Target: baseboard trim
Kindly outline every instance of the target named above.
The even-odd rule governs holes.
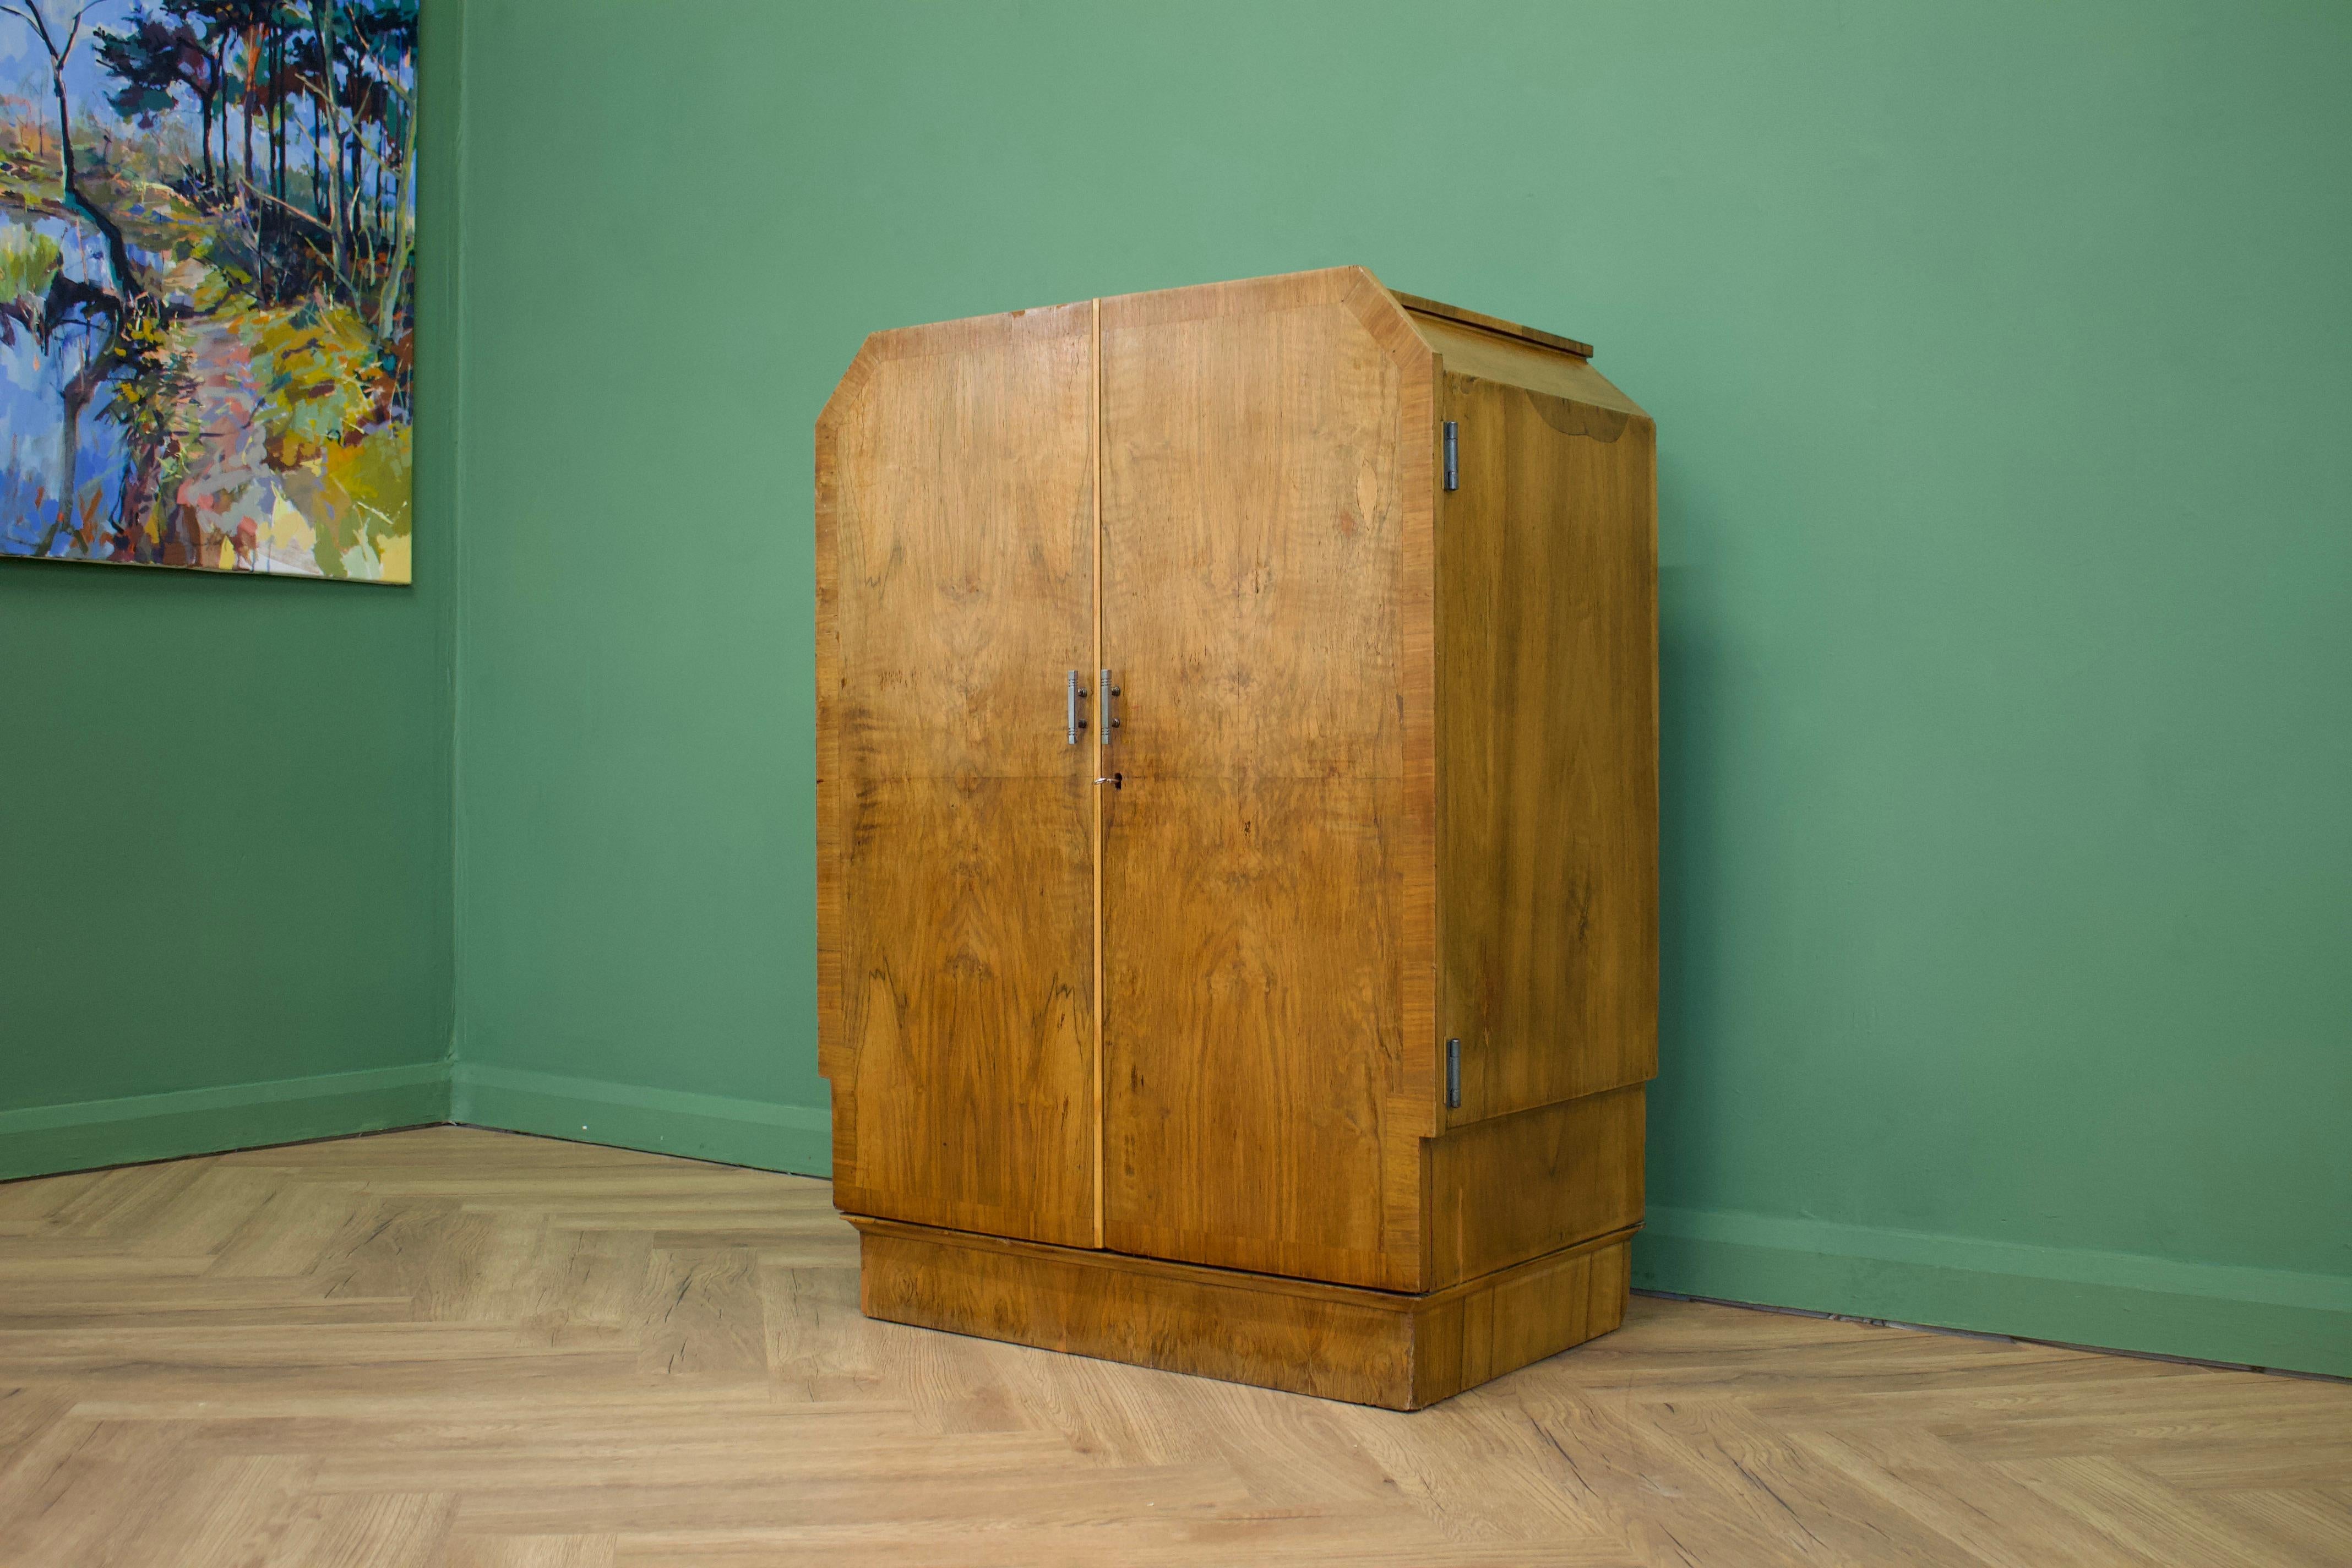
[[[449,1063],[434,1062],[0,1111],[0,1179],[13,1179],[205,1154],[446,1121],[450,1107]]]
[[[459,1063],[453,1073],[452,1119],[462,1123],[712,1161],[753,1168],[823,1177],[831,1172],[831,1115],[824,1109],[707,1095],[473,1063]]]
[[[2352,1277],[2301,1273],[1875,1228],[1745,1213],[1650,1206],[1647,1228],[1633,1244],[1633,1285],[1636,1289],[2300,1372],[2352,1376]]]

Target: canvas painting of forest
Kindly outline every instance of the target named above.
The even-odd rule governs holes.
[[[0,0],[0,554],[398,583],[410,578],[417,0]]]

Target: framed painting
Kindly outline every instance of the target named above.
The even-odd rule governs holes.
[[[417,0],[0,0],[0,555],[402,584],[410,579]]]

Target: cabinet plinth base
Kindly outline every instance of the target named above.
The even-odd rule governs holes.
[[[850,1215],[862,1237],[860,1306],[867,1317],[1392,1409],[1417,1409],[1615,1329],[1622,1322],[1629,1285],[1630,1229],[1611,1234],[1429,1294],[1396,1293],[996,1237]]]

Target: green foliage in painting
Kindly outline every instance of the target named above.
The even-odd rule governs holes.
[[[29,327],[31,311],[37,310],[61,266],[62,254],[56,241],[47,235],[13,226],[0,231],[0,310],[15,310]]]

